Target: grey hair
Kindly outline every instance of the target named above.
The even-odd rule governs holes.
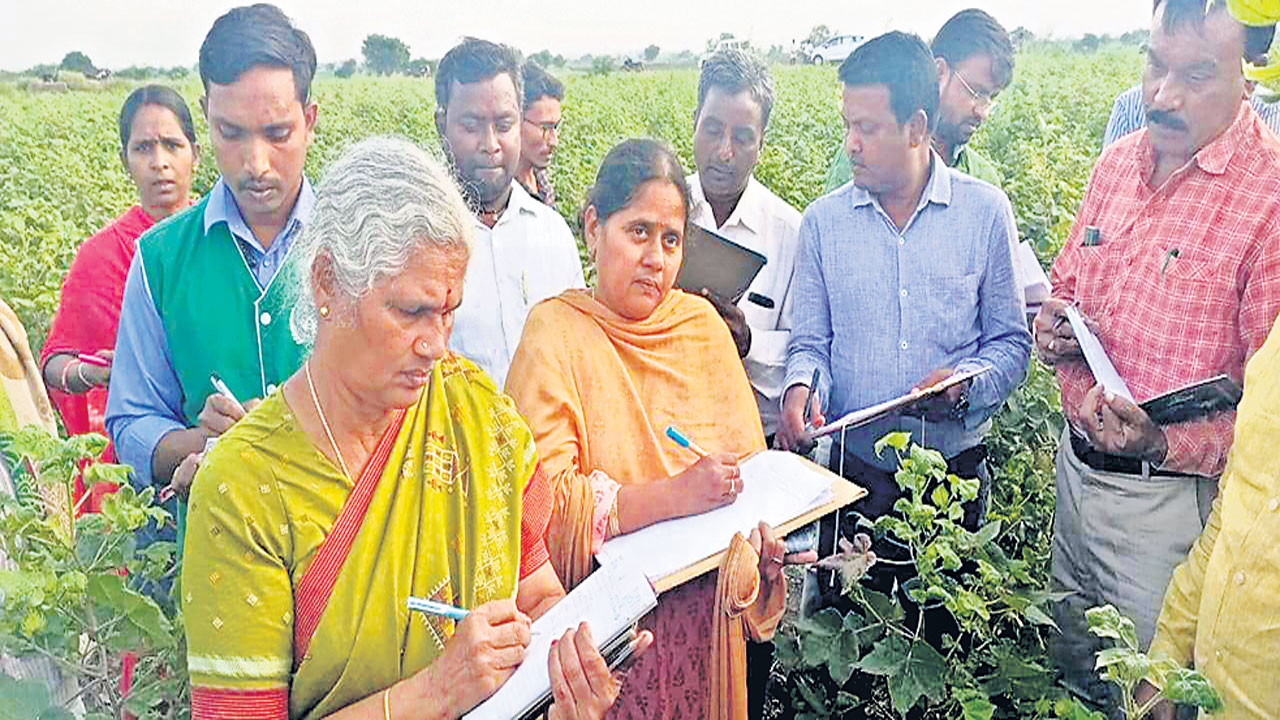
[[[719,88],[733,96],[747,90],[762,109],[762,128],[767,127],[774,100],[773,84],[767,65],[757,56],[735,48],[725,48],[716,52],[704,62],[699,78],[697,107],[695,111],[695,119],[699,116],[707,96],[712,88]]]
[[[465,265],[474,233],[474,219],[446,166],[406,139],[375,137],[354,144],[327,168],[310,221],[305,225],[290,255],[296,296],[289,325],[296,341],[308,346],[314,345],[318,321],[313,273],[314,263],[323,254],[331,261],[335,293],[355,302],[383,281],[398,274],[416,254],[432,248],[457,257]]]

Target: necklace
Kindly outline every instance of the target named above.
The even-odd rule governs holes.
[[[351,476],[341,453],[337,445],[319,401],[313,383],[308,360],[304,365],[304,369],[311,397],[324,431],[338,460],[345,477],[350,480]]]

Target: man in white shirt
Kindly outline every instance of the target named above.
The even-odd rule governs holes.
[[[464,298],[455,316],[450,348],[478,363],[501,389],[529,310],[537,303],[570,288],[585,286],[577,245],[567,224],[558,213],[530,196],[514,179],[520,153],[522,80],[520,56],[511,47],[468,37],[442,57],[435,77],[436,127],[456,178],[477,216],[476,235],[464,283]]]
[[[699,80],[693,147],[698,172],[689,179],[691,198],[691,221],[765,256],[768,260],[736,307],[712,298],[734,335],[755,393],[767,438],[778,430],[789,333],[788,300],[802,214],[754,179],[751,174],[760,156],[764,134],[773,102],[773,89],[767,66],[757,58],[734,48],[717,52],[704,63]]]
[[[758,161],[774,97],[771,78],[764,62],[735,48],[718,51],[704,62],[699,80],[693,144],[697,173],[689,178],[691,202],[690,221],[764,255],[768,260],[736,306],[716,297],[709,297],[728,325],[741,354],[756,397],[765,433],[770,442],[778,429],[790,327],[788,301],[802,215],[751,176]],[[772,662],[772,644],[748,644],[748,715],[753,719],[762,717],[766,686]]]

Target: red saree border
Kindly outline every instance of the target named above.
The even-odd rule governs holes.
[[[404,420],[405,411],[401,410],[391,422],[365,466],[350,495],[343,505],[336,522],[317,551],[314,560],[300,579],[295,596],[294,623],[294,668],[296,669],[306,655],[311,637],[319,623],[351,547],[362,525],[374,492],[382,475]]]
[[[191,712],[193,720],[288,720],[288,691],[285,687],[253,690],[243,690],[202,687],[197,685],[192,688],[191,703]]]

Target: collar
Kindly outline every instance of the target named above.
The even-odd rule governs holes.
[[[226,223],[230,232],[248,243],[260,252],[264,251],[261,244],[248,226],[238,208],[234,196],[221,175],[209,193],[204,213],[204,231],[206,236],[214,225],[220,222]],[[310,220],[316,201],[315,192],[308,179],[304,176],[298,197],[281,232],[281,236],[289,234],[299,225],[304,225]]]
[[[766,226],[766,189],[751,175],[734,209],[721,227],[726,228],[738,223],[756,235],[763,232]],[[710,225],[715,226],[714,214],[701,186],[699,175],[695,173],[689,179],[690,203],[696,214],[705,213],[710,219]]]
[[[1208,174],[1217,176],[1224,174],[1235,152],[1248,142],[1249,132],[1253,125],[1256,114],[1250,102],[1245,99],[1241,105],[1232,123],[1218,136],[1202,147],[1193,155],[1192,162]],[[1149,133],[1144,131],[1138,141],[1139,161],[1145,178],[1149,181],[1155,168],[1154,149],[1150,142]]]
[[[948,167],[937,152],[930,147],[930,158],[931,166],[929,178],[916,209],[916,213],[929,203],[934,203],[944,206],[949,206],[952,195],[952,179]],[[854,208],[872,204],[879,205],[878,199],[866,190],[854,184],[852,198]]]
[[[500,214],[492,229],[481,222],[478,215],[473,212],[473,217],[478,228],[485,230],[491,230],[511,220],[516,215],[522,215],[537,216],[537,207],[545,207],[528,192],[514,177],[511,182],[511,193],[507,207]]]

